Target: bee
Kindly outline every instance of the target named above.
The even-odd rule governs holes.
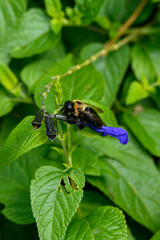
[[[106,125],[103,121],[98,114],[99,113],[104,113],[102,112],[104,111],[99,108],[92,105],[79,100],[75,100],[71,101],[69,100],[65,102],[64,105],[57,114],[53,115],[55,119],[64,121],[70,124],[75,124],[81,129],[83,129],[87,124],[88,123],[95,127],[100,128],[102,127],[102,125],[106,126]]]

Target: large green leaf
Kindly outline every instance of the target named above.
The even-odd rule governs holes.
[[[33,119],[34,118],[29,116],[22,120],[16,127],[9,135],[0,151],[0,168],[2,169],[12,162],[14,161],[23,154],[28,151],[36,147],[41,145],[47,141],[47,135],[46,137],[44,126],[42,126],[39,130],[35,131],[34,131],[32,126],[31,123]]]
[[[94,64],[97,70],[101,73],[105,80],[105,85],[106,92],[104,100],[105,106],[110,107],[113,103],[114,102],[121,83],[128,66],[129,62],[129,50],[128,46],[124,46],[118,50],[110,53],[107,57],[103,58],[98,58],[98,59]],[[81,54],[81,59],[85,60],[89,58],[92,55],[96,53],[101,49],[104,47],[101,43],[91,43],[83,48]]]
[[[100,102],[100,103],[103,102],[104,98],[105,90],[105,85],[104,80],[101,74],[97,71],[93,65],[88,65],[87,67],[80,69],[82,70],[77,71],[61,80],[63,81],[62,82],[63,95],[65,102],[66,100],[83,99],[87,99]]]
[[[67,55],[62,61],[58,63],[52,68],[44,75],[40,79],[35,91],[35,99],[36,103],[40,109],[42,106],[42,98],[39,93],[43,93],[45,89],[45,86],[51,82],[52,81],[51,77],[57,75],[62,74],[69,70],[72,65],[73,67],[72,57],[71,55]],[[54,95],[55,91],[54,84],[49,93],[47,93],[47,97],[45,101],[44,102],[47,108],[47,112],[48,111],[51,113],[55,111],[56,107]]]
[[[1,211],[5,216],[7,218],[10,220],[19,224],[27,224],[35,221],[34,220],[32,213],[30,199],[30,193],[29,191],[31,179],[35,178],[34,177],[35,171],[41,166],[46,165],[50,165],[49,161],[43,159],[32,151],[32,152],[28,153],[23,156],[22,156],[15,162],[8,166],[2,171],[0,173],[0,202],[4,204],[5,208]]]
[[[13,108],[15,104],[10,97],[6,92],[4,89],[0,89],[0,101],[1,105],[0,110],[0,117],[1,117],[9,113]]]
[[[75,19],[77,14],[77,17],[80,16],[80,24],[83,25],[87,25],[91,23],[96,17],[101,8],[101,7],[104,2],[104,0],[95,1],[93,0],[87,0],[83,1],[79,0],[75,0],[76,4],[73,10],[73,16]]]
[[[31,186],[31,199],[33,214],[36,220],[38,226],[39,236],[41,240],[46,240],[57,239],[59,240],[64,238],[67,228],[72,218],[75,213],[82,198],[83,192],[82,188],[84,187],[84,177],[83,173],[79,170],[71,168],[64,172],[56,168],[52,167],[48,167],[44,166],[46,167],[42,167],[37,171],[35,180],[32,181]],[[70,185],[69,178],[76,184],[76,189]]]
[[[151,239],[152,240],[159,240],[160,238],[160,230],[157,232],[156,233]]]
[[[83,163],[89,161],[91,165],[95,166],[95,170],[87,168],[85,168],[85,173],[89,182],[99,189],[105,194],[117,205],[127,212],[132,218],[152,231],[157,231],[160,227],[160,204],[159,200],[160,196],[160,173],[154,164],[153,160],[136,141],[130,134],[129,137],[129,143],[124,146],[114,139],[96,138],[94,140],[89,138],[84,138],[82,142],[85,144],[85,154],[83,151],[83,160],[79,160],[73,159],[73,166],[84,170],[84,166],[89,165],[89,163]],[[95,157],[92,156],[97,156],[96,165],[95,162]],[[91,156],[90,161],[87,155]],[[73,158],[77,158],[74,154]]]
[[[22,80],[32,93],[34,91],[38,82],[41,77],[42,76],[52,67],[64,57],[64,48],[62,44],[58,44],[58,45],[49,51],[45,53],[40,55],[40,59],[29,64],[24,67],[21,72],[21,76]]]
[[[51,30],[50,25],[50,21],[46,14],[41,10],[37,8],[34,9],[31,9],[27,12],[25,13],[21,23],[16,33],[15,32],[16,36],[14,39],[14,47],[12,50],[12,57],[19,58],[27,57],[36,54],[46,51],[53,47],[59,41],[60,37],[60,35],[55,35]]]
[[[160,120],[160,112],[155,109],[146,109],[138,114],[129,113],[125,113],[123,116],[124,120],[127,125],[135,135],[137,138],[143,145],[146,149],[150,151],[153,155],[158,156],[160,156],[160,147],[159,149],[160,143],[160,124],[159,126]]]
[[[13,42],[12,42],[15,36],[15,32],[21,20],[26,9],[26,0],[15,0],[17,1],[11,0],[7,0],[5,1],[0,1],[0,31],[1,35],[0,40],[0,62],[7,63],[10,59],[10,55],[11,47],[14,45]]]
[[[70,224],[65,237],[65,240],[73,239],[84,240],[97,240],[102,239],[113,240],[127,240],[127,226],[125,221],[124,216],[120,210],[116,208],[108,206],[109,207],[101,207],[96,210],[88,216],[84,218],[85,217],[80,217],[76,216]]]

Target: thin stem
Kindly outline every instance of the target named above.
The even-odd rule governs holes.
[[[72,147],[71,142],[71,127],[72,126],[68,125],[68,151],[72,150],[71,149],[71,145]],[[72,154],[70,151],[68,158],[71,168],[72,166]]]
[[[59,121],[57,123],[59,131],[60,139],[59,139],[61,143],[64,153],[65,158],[69,168],[70,166],[71,168],[70,163],[68,158],[68,154],[65,142],[63,135],[61,124]]]

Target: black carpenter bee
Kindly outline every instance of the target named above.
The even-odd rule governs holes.
[[[92,105],[79,100],[75,100],[71,101],[69,100],[65,102],[63,107],[62,107],[58,113],[53,116],[55,119],[64,121],[70,124],[75,124],[81,129],[83,129],[87,124],[88,123],[95,127],[100,128],[102,127],[102,125],[106,126],[106,124],[105,124],[97,113],[104,113],[102,112],[104,111],[99,108]]]
[[[56,136],[57,133],[55,129],[54,128],[52,119],[50,118],[48,113],[44,110],[46,109],[43,109],[43,108],[39,110],[36,115],[33,121],[32,120],[32,125],[34,128],[36,130],[40,128],[43,120],[45,120],[46,132],[46,134],[51,141],[53,141]]]

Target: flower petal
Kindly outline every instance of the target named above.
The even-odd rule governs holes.
[[[128,134],[126,130],[125,132],[125,130],[121,128],[111,127],[106,126],[102,126],[102,128],[97,128],[94,126],[88,123],[87,122],[87,126],[88,126],[97,132],[102,132],[102,136],[106,136],[109,135],[113,137],[115,137],[121,141],[119,142],[125,145],[128,143]]]

